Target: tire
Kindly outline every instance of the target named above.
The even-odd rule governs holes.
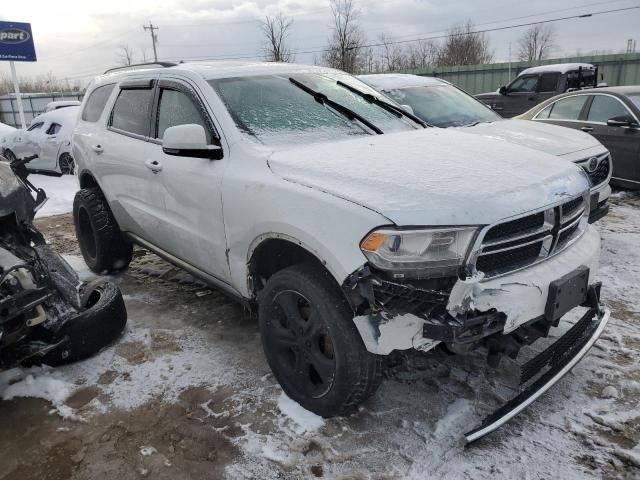
[[[90,291],[83,294],[86,309],[62,325],[55,335],[54,342],[63,339],[67,339],[61,346],[46,354],[42,359],[42,363],[54,366],[82,360],[95,354],[118,338],[126,325],[127,313],[124,301],[121,293],[117,286],[110,282],[104,282],[92,287]]]
[[[75,163],[73,159],[70,154],[65,152],[60,156],[59,161],[59,166],[60,170],[63,175],[75,175]]]
[[[120,271],[126,269],[132,258],[132,245],[124,238],[110,209],[106,200],[98,188],[84,189],[77,192],[74,199],[73,212],[76,235],[83,257],[88,267],[96,273]]]
[[[10,150],[5,150],[3,153],[3,155],[9,162],[10,163],[14,162],[16,159],[16,157],[14,153]]]
[[[367,351],[353,321],[353,313],[342,293],[328,273],[312,265],[305,264],[289,267],[278,272],[271,277],[259,295],[259,321],[263,347],[268,362],[276,378],[287,395],[306,409],[324,417],[349,414],[376,391],[382,381],[383,357],[372,354]]]

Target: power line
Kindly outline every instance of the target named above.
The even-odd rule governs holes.
[[[470,33],[486,33],[549,23],[584,18],[590,18],[594,16],[631,10],[640,9],[640,6],[628,7],[574,15],[511,25],[491,28],[478,30],[474,30]],[[468,34],[466,31],[461,33],[454,33],[435,36],[422,37],[413,39],[371,43],[362,45],[360,48],[367,48],[387,45],[411,43],[419,41],[432,40],[447,38],[451,36],[463,36]],[[170,58],[167,60],[237,60],[259,58],[263,52],[244,55],[241,54],[236,56],[233,54],[218,56]],[[291,53],[298,54],[305,54],[322,53],[330,50],[325,47],[308,47],[308,50],[293,49]]]

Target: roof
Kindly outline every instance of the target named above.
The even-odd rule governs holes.
[[[30,124],[32,124],[38,121],[49,120],[53,122],[62,124],[67,123],[71,120],[71,121],[75,122],[76,117],[78,116],[79,106],[68,106],[68,107],[52,110],[41,114],[34,117]]]
[[[259,62],[237,61],[202,61],[200,62],[188,62],[182,63],[169,67],[151,68],[124,70],[118,70],[111,73],[107,73],[99,77],[100,80],[109,79],[134,72],[155,73],[174,71],[188,71],[193,72],[206,79],[239,77],[263,75],[299,73],[345,73],[338,70],[325,67],[281,62]]]
[[[387,91],[397,89],[426,86],[434,86],[445,85],[450,84],[443,80],[433,77],[422,76],[410,74],[372,74],[368,75],[360,75],[356,77],[376,90]]]
[[[551,72],[566,73],[569,71],[578,70],[581,66],[583,70],[584,69],[593,70],[595,69],[594,65],[586,63],[565,63],[561,64],[557,64],[543,65],[535,67],[528,68],[522,71],[518,76],[526,74],[532,74],[546,72]]]
[[[632,86],[619,86],[605,87],[601,87],[594,89],[589,90],[590,92],[595,93],[611,93],[625,95],[640,95],[640,85],[636,85]]]

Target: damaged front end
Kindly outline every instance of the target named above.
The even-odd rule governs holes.
[[[587,309],[581,319],[563,336],[536,357],[521,366],[521,393],[467,435],[467,441],[474,441],[509,420],[565,375],[586,353],[602,332],[608,320],[609,312],[600,302],[600,284],[595,281],[599,262],[600,240],[597,231],[588,224],[589,200],[588,192],[517,218],[480,228],[473,241],[460,235],[461,229],[409,231],[386,229],[372,232],[360,245],[369,262],[346,279],[343,288],[354,310],[354,320],[368,352],[385,356],[396,350],[416,349],[426,351],[441,343],[451,352],[463,354],[475,350],[485,353],[488,364],[496,368],[504,355],[516,359],[523,348],[549,336],[552,328],[559,327],[563,316],[577,308]],[[424,265],[423,271],[417,268],[395,269],[392,260],[403,257],[411,259],[411,266]],[[410,235],[423,237],[412,244]],[[461,255],[464,245],[470,245],[465,254]],[[425,255],[433,247],[433,255]]]

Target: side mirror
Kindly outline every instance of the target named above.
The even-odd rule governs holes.
[[[164,133],[162,144],[163,152],[168,155],[201,158],[205,158],[213,160],[218,160],[223,158],[223,151],[221,147],[213,145],[207,145],[205,129],[201,125],[193,124],[184,124],[167,128]]]
[[[624,128],[637,127],[638,125],[632,117],[627,115],[622,115],[611,118],[607,120],[607,125],[611,127],[620,127]]]
[[[505,86],[501,86],[498,91],[501,95],[507,95],[507,87]]]

